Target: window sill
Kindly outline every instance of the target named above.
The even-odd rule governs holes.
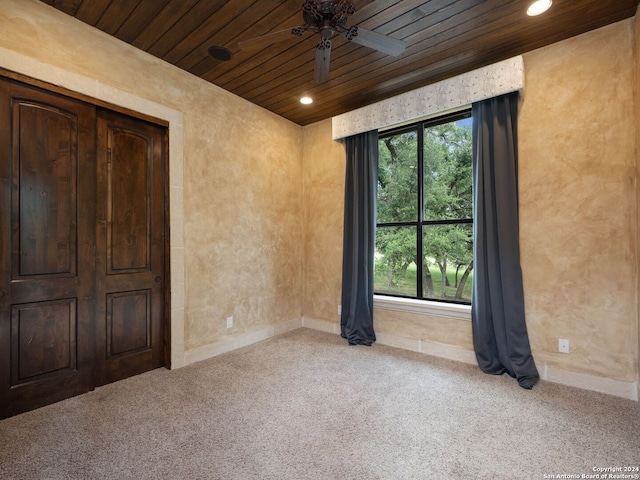
[[[471,321],[471,306],[440,302],[384,296],[385,295],[374,295],[374,308],[412,313],[460,320]]]

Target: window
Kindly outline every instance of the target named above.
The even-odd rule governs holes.
[[[471,111],[467,110],[379,134],[379,169],[374,292],[379,294],[466,304],[470,303],[473,278],[473,247],[472,142]]]

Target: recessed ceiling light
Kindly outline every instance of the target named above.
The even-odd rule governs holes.
[[[313,103],[313,99],[305,96],[305,97],[300,98],[300,103],[305,104],[303,105],[308,105],[312,103]]]
[[[545,12],[550,8],[552,4],[552,0],[537,0],[528,7],[527,12],[528,16],[534,16],[539,15]]]

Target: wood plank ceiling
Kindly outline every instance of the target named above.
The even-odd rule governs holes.
[[[468,71],[634,16],[640,0],[554,0],[551,9],[538,17],[528,17],[525,13],[530,0],[352,0],[357,12],[348,19],[347,26],[355,25],[405,41],[408,47],[402,55],[395,58],[349,42],[339,34],[333,40],[329,81],[318,85],[313,80],[315,48],[320,36],[309,33],[300,38],[294,36],[257,51],[242,51],[237,42],[303,24],[301,0],[41,0],[57,9],[130,44],[301,125],[305,125]],[[208,55],[208,48],[214,45],[227,47],[233,55],[230,61],[220,62]],[[314,103],[308,106],[300,105],[299,98],[304,95],[314,97]]]

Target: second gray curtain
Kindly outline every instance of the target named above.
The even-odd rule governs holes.
[[[520,264],[518,196],[517,114],[519,96],[516,92],[473,104],[473,140],[474,238],[474,267],[475,273],[472,298],[472,326],[474,347],[478,364],[485,373],[494,374],[507,373],[518,380],[519,386],[529,389],[538,381],[539,376],[531,353],[525,319],[523,284]]]

